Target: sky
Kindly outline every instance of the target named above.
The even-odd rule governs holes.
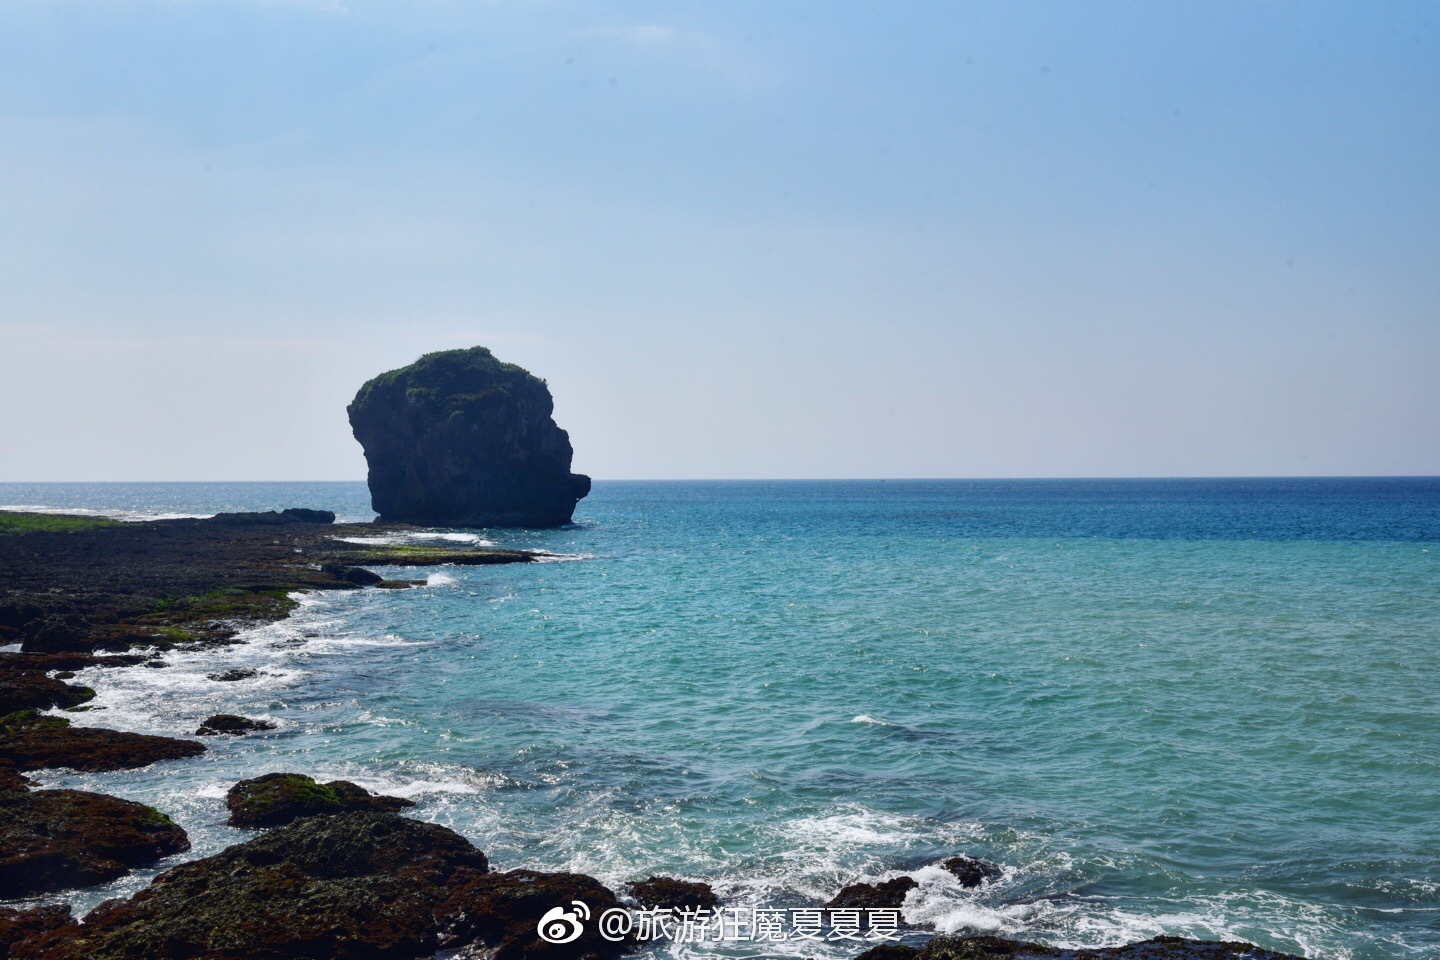
[[[0,481],[362,479],[366,468],[344,408],[364,380],[431,351],[479,344],[547,379],[576,451],[574,469],[602,478],[1440,475],[1440,8],[1429,2],[854,3],[195,0],[0,1]]]

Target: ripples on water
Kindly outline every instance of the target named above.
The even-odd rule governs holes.
[[[452,531],[448,537],[543,549],[577,562],[434,570],[423,589],[311,595],[296,615],[227,650],[166,655],[171,667],[82,674],[101,694],[84,722],[181,735],[218,710],[271,718],[282,728],[271,736],[213,742],[205,757],[124,774],[47,774],[45,784],[98,789],[154,803],[177,817],[203,856],[246,836],[224,825],[223,791],[239,778],[282,769],[348,779],[420,802],[413,815],[454,826],[502,866],[581,869],[616,885],[657,871],[708,880],[733,905],[815,906],[845,883],[909,874],[922,883],[906,902],[907,918],[943,931],[986,931],[1065,944],[1114,944],[1161,933],[1238,938],[1319,958],[1415,958],[1440,954],[1440,654],[1440,481],[1325,481],[749,483],[599,484],[567,531]],[[0,502],[147,515],[306,505],[367,519],[363,484],[0,485]],[[962,851],[1003,864],[1004,878],[982,891],[964,891],[934,862]],[[79,908],[143,887],[152,870],[74,897]],[[251,681],[215,684],[204,675],[238,665],[260,670]],[[805,943],[795,953],[849,958],[857,948]]]

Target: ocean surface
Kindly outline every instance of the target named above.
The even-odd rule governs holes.
[[[189,830],[198,857],[247,837],[224,824],[224,791],[239,778],[282,769],[344,779],[419,801],[412,815],[455,827],[501,866],[583,870],[617,885],[655,872],[708,880],[731,906],[815,907],[848,882],[915,876],[904,915],[925,930],[993,933],[1063,945],[1111,945],[1160,934],[1245,939],[1273,949],[1338,960],[1440,957],[1440,479],[1183,481],[599,482],[568,530],[445,532],[449,540],[545,549],[568,559],[535,565],[430,569],[424,588],[310,595],[290,621],[257,629],[232,649],[166,655],[171,667],[82,673],[100,695],[84,722],[182,736],[219,709],[278,721],[276,735],[211,742],[207,756],[128,773],[43,775],[46,785],[97,789],[160,806]],[[0,485],[0,504],[100,511],[135,518],[305,505],[371,518],[363,483]],[[1000,863],[1004,877],[982,890],[963,890],[935,863],[960,852]],[[68,897],[79,910],[143,886],[154,870]],[[839,960],[860,952],[855,945],[802,942],[764,949]],[[658,947],[675,956],[756,954],[750,943]],[[260,669],[253,681],[214,683],[205,674],[237,666]]]

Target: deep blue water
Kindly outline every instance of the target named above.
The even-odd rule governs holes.
[[[575,557],[535,566],[436,569],[423,589],[311,596],[296,616],[227,651],[170,655],[172,668],[86,676],[102,693],[87,722],[182,734],[219,707],[281,722],[278,735],[217,744],[205,758],[128,773],[47,777],[150,801],[177,816],[204,855],[243,836],[224,825],[223,791],[238,778],[280,768],[343,777],[419,800],[415,815],[454,825],[502,866],[584,869],[616,885],[658,871],[709,880],[732,905],[816,906],[844,883],[908,874],[920,880],[905,915],[923,928],[995,932],[1063,944],[1114,944],[1162,932],[1239,938],[1316,958],[1419,958],[1440,954],[1440,480],[1010,481],[598,483],[570,530],[473,532],[476,537]],[[0,503],[153,515],[306,505],[368,518],[364,484],[9,485],[0,485]],[[932,864],[962,851],[1003,865],[1004,878],[979,892],[962,890]],[[257,681],[216,685],[203,675],[234,664],[261,668]],[[144,884],[143,874],[72,898],[81,908]],[[805,943],[796,955],[850,957],[857,949]]]

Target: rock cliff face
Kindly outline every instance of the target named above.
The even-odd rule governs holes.
[[[590,477],[569,472],[573,453],[567,433],[552,420],[553,402],[545,382],[518,366],[498,361],[487,348],[475,348],[428,354],[407,367],[379,375],[362,386],[348,409],[351,426],[367,457],[372,504],[382,520],[444,526],[554,527],[570,522],[576,502],[590,492]]]

